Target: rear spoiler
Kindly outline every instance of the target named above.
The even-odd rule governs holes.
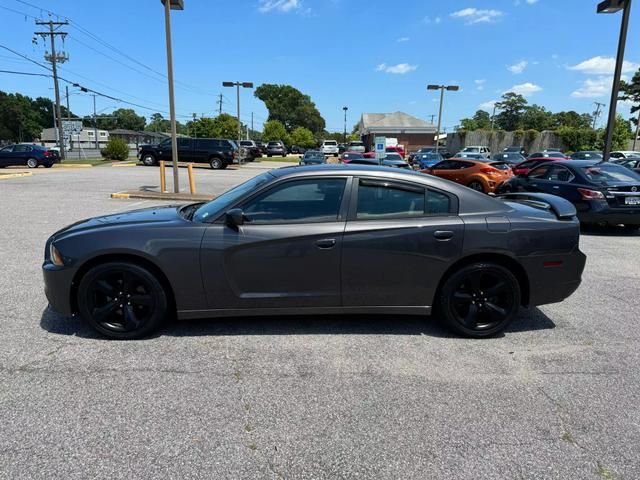
[[[499,195],[495,197],[508,201],[514,201],[534,207],[552,211],[559,220],[568,220],[574,218],[577,212],[574,205],[567,200],[561,197],[549,194],[541,193],[518,192]]]

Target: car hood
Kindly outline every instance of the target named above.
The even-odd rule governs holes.
[[[60,230],[53,235],[56,240],[67,236],[89,231],[93,231],[97,229],[126,226],[132,226],[165,223],[171,222],[183,218],[179,215],[178,206],[155,207],[135,210],[85,219],[70,225]]]

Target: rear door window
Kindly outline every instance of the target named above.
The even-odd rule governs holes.
[[[189,138],[178,138],[177,143],[179,149],[183,149],[183,150],[191,148],[191,139]]]
[[[398,184],[391,184],[374,180],[360,179],[358,189],[356,215],[356,220],[369,220],[395,218],[406,218],[425,216],[426,191],[424,188]]]

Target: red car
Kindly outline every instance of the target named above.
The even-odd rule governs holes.
[[[520,175],[524,175],[541,163],[549,161],[553,161],[564,160],[564,158],[548,157],[539,157],[537,158],[531,158],[512,167],[513,172],[516,176]]]
[[[386,152],[389,153],[398,153],[404,160],[405,156],[405,151],[403,146],[399,145],[397,146],[387,146],[386,148]]]

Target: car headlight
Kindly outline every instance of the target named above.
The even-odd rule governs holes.
[[[52,244],[50,246],[50,259],[53,264],[57,266],[64,266],[64,263],[62,255],[56,247]]]

